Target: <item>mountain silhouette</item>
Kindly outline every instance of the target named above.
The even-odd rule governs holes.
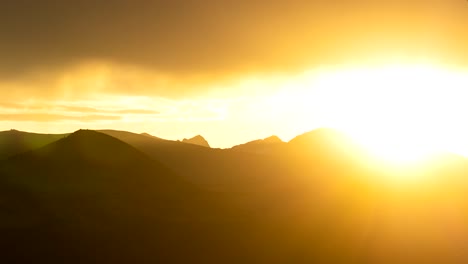
[[[333,144],[348,144],[350,140],[345,134],[338,131],[334,129],[328,128],[322,128],[313,130],[297,136],[288,142],[288,145],[294,147],[299,145],[303,147],[304,146],[308,146],[314,148],[325,148],[326,145]]]
[[[178,141],[167,140],[124,131],[108,130],[101,130],[100,132],[109,135],[125,142],[146,154],[150,157],[161,162],[183,177],[190,181],[202,186],[214,185],[218,185],[223,178],[221,176],[226,170],[220,166],[213,166],[213,162],[221,162],[226,161],[230,164],[232,159],[224,159],[225,154],[222,150],[209,148],[193,144],[188,144]]]
[[[320,138],[323,133],[312,133],[290,144],[283,143],[277,148],[272,148],[263,153],[247,152],[230,149],[211,149],[180,142],[161,140],[153,140],[142,135],[119,131],[105,131],[131,145],[164,164],[186,179],[203,189],[215,191],[221,197],[225,197],[243,211],[243,215],[256,224],[246,225],[256,229],[255,233],[262,234],[272,240],[268,247],[273,248],[281,247],[288,248],[284,243],[292,245],[314,242],[296,241],[298,235],[295,231],[288,228],[282,227],[283,232],[273,232],[267,228],[272,224],[261,227],[257,225],[263,223],[272,221],[293,227],[302,226],[295,219],[309,219],[306,229],[317,231],[324,228],[330,223],[330,215],[339,216],[328,211],[351,207],[354,202],[345,196],[356,195],[353,189],[361,183],[356,179],[354,171],[346,164],[335,163],[331,166],[323,166],[321,154],[326,153],[332,154],[334,150],[325,143],[319,148],[314,148],[310,142],[320,142]],[[334,244],[340,240],[346,240],[349,234],[343,233],[323,242]],[[268,254],[261,257],[270,260],[263,263],[273,263],[276,255],[267,250]],[[318,251],[312,250],[305,259],[313,259]],[[334,176],[341,172],[346,172],[338,183]],[[357,197],[365,196],[367,192],[363,187]],[[347,256],[349,249],[343,249],[343,253],[339,257]],[[324,192],[329,193],[329,197],[321,197]],[[253,242],[266,243],[256,239],[252,239]],[[309,148],[308,152],[300,151]],[[257,251],[257,258],[261,255]],[[344,229],[345,224],[340,224]]]
[[[271,136],[267,138],[251,141],[243,144],[232,147],[233,150],[244,151],[244,152],[263,153],[267,153],[272,150],[271,149],[280,147],[281,146],[285,145],[285,141],[284,143],[279,137],[275,136]]]
[[[222,222],[211,223],[223,209],[216,206],[210,193],[202,191],[183,180],[166,167],[129,145],[117,139],[95,131],[81,130],[39,149],[12,157],[0,163],[0,229],[2,233],[0,240],[3,260],[9,262],[29,263],[38,261],[52,263],[129,263],[134,260],[140,262],[154,262],[175,263],[186,262],[184,255],[177,254],[180,250],[185,251],[196,261],[196,256],[205,255],[197,252],[218,234],[216,226],[222,226]],[[193,236],[206,237],[194,241],[186,238]],[[214,233],[208,231],[211,226]],[[224,217],[230,214],[222,213]]]
[[[182,141],[184,143],[192,144],[201,146],[210,148],[210,146],[208,142],[200,135],[198,135],[194,137],[189,139],[184,138]]]
[[[53,142],[66,136],[68,134],[43,134],[31,133],[14,130],[0,132],[0,160],[4,159],[8,157],[29,151],[35,149],[39,148]]]
[[[275,156],[237,151],[229,149],[216,149],[208,148],[192,144],[188,144],[176,141],[157,139],[138,134],[122,131],[106,130],[101,132],[117,138],[127,143],[148,155],[155,160],[159,161],[185,179],[193,183],[200,188],[226,193],[243,193],[257,197],[252,199],[260,202],[263,196],[275,195],[273,189],[286,188],[291,185],[291,180],[282,176],[287,175],[286,168],[280,166],[284,163],[284,155],[279,155]]]
[[[448,263],[466,263],[468,255],[458,250],[456,245],[468,243],[466,204],[468,183],[466,179],[467,165],[465,158],[446,154],[432,158],[429,166],[390,171],[385,168],[376,168],[367,154],[345,135],[333,129],[318,129],[300,135],[286,143],[273,138],[246,143],[253,150],[215,149],[157,138],[149,135],[110,130],[97,131],[81,130],[41,147],[9,157],[0,162],[0,245],[3,261],[9,263],[279,263]],[[417,189],[403,183],[392,183],[389,177],[420,177],[428,180],[417,185]]]
[[[273,135],[273,136],[268,137],[264,139],[263,140],[264,143],[279,143],[284,142],[277,136]]]
[[[161,139],[162,141],[162,138],[156,137],[148,133],[142,133],[140,134],[151,138],[157,139]],[[110,131],[109,129],[108,131]]]
[[[337,130],[328,128],[320,128],[300,135],[294,138],[287,143],[287,151],[292,152],[296,155],[301,158],[311,159],[323,165],[328,164],[335,166],[344,162],[348,165],[362,163],[367,163],[368,161],[373,159],[365,150],[345,134]]]

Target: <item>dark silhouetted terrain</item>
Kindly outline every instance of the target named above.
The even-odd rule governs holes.
[[[251,142],[232,149],[213,149],[192,144],[161,139],[150,135],[111,130],[99,131],[81,130],[36,149],[11,156],[0,163],[0,246],[4,263],[317,263],[466,263],[468,256],[462,249],[468,242],[467,161],[455,155],[445,155],[407,169],[394,170],[376,165],[373,159],[343,134],[329,129],[319,129],[301,135],[286,143],[274,138]],[[426,181],[391,181],[392,177],[422,177]]]
[[[132,147],[116,139],[98,132],[83,130],[37,150],[12,157],[0,165],[0,184],[2,191],[0,195],[1,217],[0,221],[2,257],[8,263],[30,263],[39,261],[45,263],[137,263],[149,262],[153,263],[161,261],[165,263],[197,260],[197,256],[206,254],[203,247],[217,247],[211,240],[222,239],[217,235],[230,230],[220,228],[227,213],[220,214],[224,209],[218,206],[210,193],[202,191],[181,179],[169,169]]]
[[[14,130],[0,132],[0,160],[8,157],[35,149],[46,145],[62,138],[67,134],[44,134],[30,133]]]

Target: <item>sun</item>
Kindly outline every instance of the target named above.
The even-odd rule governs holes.
[[[327,72],[315,77],[313,84],[309,88],[309,96],[315,98],[319,105],[314,107],[315,112],[319,111],[328,125],[339,129],[348,134],[375,156],[389,163],[402,164],[418,162],[440,152],[451,152],[468,156],[468,124],[467,120],[468,106],[466,99],[468,95],[468,76],[465,72],[452,69],[447,69],[429,65],[392,65],[370,68],[360,68]]]

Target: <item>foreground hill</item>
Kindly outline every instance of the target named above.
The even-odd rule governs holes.
[[[8,263],[30,263],[39,261],[46,263],[130,263],[134,261],[141,263],[178,263],[208,257],[202,248],[209,247],[216,249],[216,245],[209,241],[219,239],[220,234],[228,238],[229,229],[217,229],[223,224],[222,217],[229,219],[229,214],[215,204],[210,193],[203,192],[181,179],[167,168],[129,145],[109,136],[93,131],[78,131],[65,138],[37,150],[15,156],[0,164],[0,223],[2,259]]]
[[[46,145],[62,138],[68,134],[43,134],[31,133],[14,130],[0,132],[0,160],[22,153],[45,146]]]
[[[157,140],[153,143],[154,150],[164,146],[176,146],[186,158],[203,153],[194,151],[208,150],[206,158],[218,156],[218,165],[204,172],[221,174],[209,176],[224,178],[223,182],[238,176],[237,182],[232,182],[232,190],[226,185],[215,193],[201,190],[188,183],[156,160],[120,140],[98,132],[82,130],[37,150],[12,157],[0,164],[0,222],[2,258],[8,262],[27,263],[40,261],[50,263],[248,263],[288,263],[293,259],[306,263],[321,258],[328,258],[333,255],[323,253],[320,244],[339,248],[342,252],[335,258],[343,259],[353,251],[344,248],[335,241],[349,241],[350,234],[344,230],[343,221],[331,221],[329,209],[320,209],[324,204],[332,205],[324,198],[317,204],[317,195],[306,193],[313,190],[306,187],[277,166],[271,166],[271,156],[246,156],[230,151],[214,150],[182,143]],[[344,231],[337,235],[323,235],[331,229]],[[126,134],[128,141],[131,136],[136,143],[141,139],[133,134]],[[335,201],[335,209],[340,208]]]
[[[27,263],[45,260],[51,263],[340,263],[467,263],[468,254],[459,251],[459,246],[468,243],[467,167],[465,159],[455,156],[434,157],[430,165],[401,170],[376,167],[370,157],[344,135],[334,130],[322,129],[306,133],[263,153],[246,151],[214,149],[122,131],[79,131],[39,149],[12,157],[0,163],[0,246],[6,254],[1,255],[8,262]]]

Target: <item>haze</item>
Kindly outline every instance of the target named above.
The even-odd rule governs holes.
[[[467,129],[457,121],[466,118],[466,108],[458,101],[465,95],[461,89],[467,82],[468,37],[465,33],[468,26],[468,5],[462,0],[398,1],[345,0],[337,1],[250,1],[205,1],[199,4],[188,1],[83,1],[71,3],[47,1],[2,1],[0,11],[0,121],[0,129],[18,129],[26,131],[64,133],[83,128],[100,129],[109,128],[148,133],[168,139],[179,139],[200,134],[205,136],[213,147],[226,147],[275,134],[286,140],[311,129],[325,126],[339,128],[361,140],[372,132],[378,139],[361,143],[375,147],[374,141],[392,137],[406,145],[424,133],[436,141],[431,147],[468,155]],[[416,134],[405,135],[406,139],[396,136],[400,132],[408,131],[409,127],[416,127]],[[422,127],[407,118],[412,115],[425,120]],[[448,84],[457,84],[450,92],[446,92]],[[369,76],[375,74],[383,76],[381,81]],[[388,74],[388,68],[397,70],[398,74]],[[401,103],[405,104],[403,114],[398,109]],[[388,98],[381,95],[389,92],[394,94]]]
[[[96,263],[312,264],[468,264],[468,56],[468,2],[464,0],[191,0],[75,0],[1,0],[0,5],[0,253],[2,263]]]

